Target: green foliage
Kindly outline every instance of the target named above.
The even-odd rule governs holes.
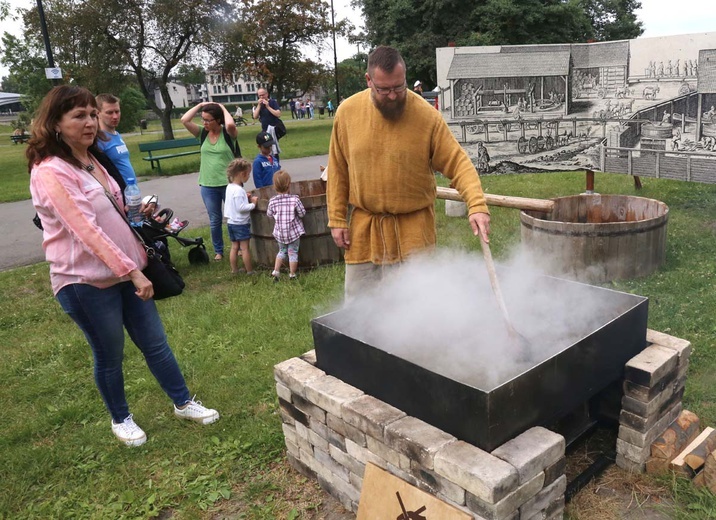
[[[120,100],[121,116],[120,124],[117,129],[120,133],[132,132],[138,126],[140,119],[143,119],[146,106],[146,100],[140,91],[132,87],[126,87],[119,95]]]
[[[401,51],[407,63],[410,83],[416,79],[434,83],[436,79],[435,47],[444,47],[452,42],[458,45],[490,45],[586,42],[590,40],[604,41],[613,39],[634,38],[644,32],[634,13],[642,5],[636,0],[473,0],[466,2],[455,0],[357,0],[365,15],[367,39],[374,47],[381,44],[393,45]]]
[[[52,82],[45,77],[45,69],[48,65],[40,46],[37,38],[20,39],[7,32],[2,35],[3,53],[0,62],[9,69],[8,81],[15,92],[21,94],[21,101],[28,112],[33,113],[39,105],[41,100],[52,87]]]
[[[230,25],[219,48],[221,53],[218,61],[225,71],[244,70],[250,75],[258,78],[269,84],[269,91],[281,102],[291,96],[300,96],[317,85],[327,70],[321,64],[304,59],[302,47],[307,46],[318,47],[331,32],[330,17],[327,3],[321,0],[259,0],[245,5],[243,11],[234,24]]]
[[[31,118],[28,112],[19,112],[18,115],[18,119],[10,122],[12,129],[17,130],[25,131],[30,127]]]

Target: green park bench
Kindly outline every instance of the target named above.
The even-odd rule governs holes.
[[[198,146],[200,142],[195,137],[188,138],[140,143],[138,148],[142,152],[147,152],[149,156],[143,157],[143,160],[150,161],[152,169],[155,169],[155,164],[159,174],[161,174],[161,169],[160,160],[191,155],[200,153],[200,148],[171,153],[161,154],[162,151]],[[155,155],[159,152],[159,155]]]
[[[14,144],[24,143],[27,142],[30,138],[30,134],[26,134],[12,135],[10,136],[13,143]]]

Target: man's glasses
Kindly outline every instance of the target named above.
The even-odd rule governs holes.
[[[378,87],[373,83],[373,87],[378,94],[383,96],[387,96],[392,92],[399,94],[403,92],[407,89],[407,83],[397,87],[388,88],[384,88]],[[372,78],[371,81],[372,84]]]
[[[202,122],[206,124],[208,124],[216,120],[214,119],[206,119],[202,118]]]

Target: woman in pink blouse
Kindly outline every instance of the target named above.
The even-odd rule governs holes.
[[[112,419],[112,431],[119,440],[129,446],[138,446],[146,442],[146,434],[134,421],[125,397],[122,363],[124,346],[124,328],[143,354],[150,370],[173,403],[175,416],[206,424],[219,420],[219,412],[204,407],[192,398],[170,347],[154,301],[152,284],[140,271],[147,265],[145,252],[125,220],[108,197],[113,197],[119,206],[123,207],[122,193],[117,183],[97,161],[98,110],[93,95],[84,88],[65,85],[54,87],[43,100],[33,124],[33,132],[26,151],[31,177],[30,188],[34,205],[43,225],[43,246],[49,266],[53,291],[63,309],[81,328],[93,352],[95,381]]]

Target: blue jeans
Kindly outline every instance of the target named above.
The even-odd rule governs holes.
[[[225,199],[226,186],[212,187],[200,186],[202,199],[206,208],[209,217],[211,238],[215,254],[223,255],[224,251],[223,231],[222,227],[223,219],[223,210],[222,205]]]
[[[129,408],[126,400],[122,367],[124,352],[124,326],[132,340],[142,352],[150,370],[164,391],[177,407],[185,404],[191,397],[180,369],[167,340],[154,300],[143,301],[135,293],[134,285],[130,282],[123,282],[102,290],[87,284],[74,284],[63,287],[56,296],[63,309],[79,326],[89,343],[93,353],[95,381],[103,400],[115,423],[123,421],[129,414]]]

